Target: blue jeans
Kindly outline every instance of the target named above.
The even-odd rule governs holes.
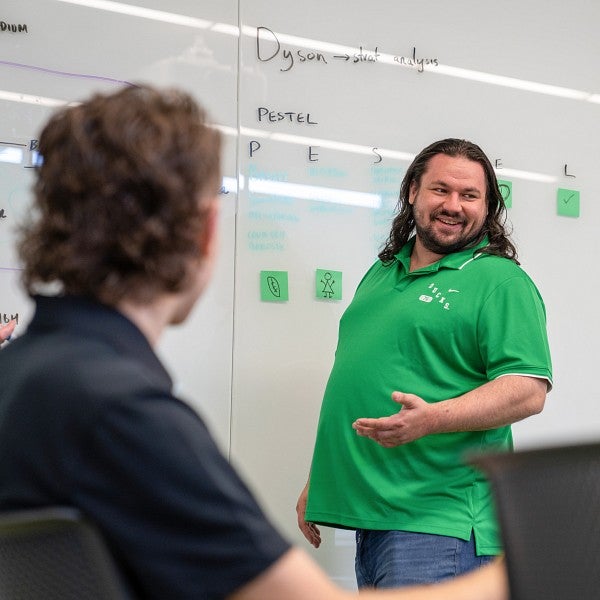
[[[398,531],[381,531],[358,529],[356,533],[356,553],[355,568],[358,587],[385,588],[399,587],[416,584],[431,583],[462,574],[479,567],[491,561],[495,556],[476,556],[475,549],[474,536],[468,541],[446,536]]]

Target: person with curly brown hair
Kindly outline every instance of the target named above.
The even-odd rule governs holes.
[[[156,599],[320,600],[349,598],[351,594],[337,588],[302,550],[292,548],[268,520],[241,479],[219,451],[200,416],[173,394],[171,379],[153,350],[166,326],[184,322],[209,280],[215,258],[220,170],[220,138],[192,97],[182,92],[135,85],[112,94],[100,94],[79,105],[60,110],[45,126],[38,143],[43,160],[36,173],[34,217],[24,229],[19,244],[25,288],[35,298],[36,311],[25,333],[0,354],[3,379],[0,394],[0,511],[60,504],[76,506],[102,533],[134,597]],[[484,575],[436,588],[384,594],[387,599],[504,599],[507,583],[500,563]]]

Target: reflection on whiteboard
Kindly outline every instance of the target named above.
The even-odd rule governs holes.
[[[381,196],[377,194],[340,189],[264,179],[248,178],[248,191],[252,193],[273,195],[283,197],[288,197],[356,206],[361,206],[371,208],[379,208],[382,204]]]

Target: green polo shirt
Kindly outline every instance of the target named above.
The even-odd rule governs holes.
[[[478,251],[484,245],[445,256],[434,265],[409,273],[412,240],[399,252],[394,263],[385,267],[379,260],[367,271],[341,321],[335,360],[324,396],[313,457],[306,520],[337,527],[408,531],[446,535],[468,540],[474,530],[478,554],[498,554],[501,550],[490,489],[482,475],[463,461],[466,451],[512,450],[510,426],[484,431],[434,434],[395,448],[384,448],[371,440],[357,435],[351,426],[356,418],[387,416],[399,411],[390,396],[394,390],[416,394],[430,403],[457,397],[503,375],[523,375],[545,378],[551,386],[551,363],[546,331],[545,307],[538,291],[526,273],[512,261]]]

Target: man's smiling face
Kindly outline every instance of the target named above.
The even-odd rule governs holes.
[[[430,159],[418,185],[414,181],[410,189],[409,201],[412,206],[416,227],[417,241],[427,252],[440,256],[457,251],[471,243],[479,234],[487,216],[486,183],[483,167],[479,163],[460,156],[454,157],[443,154],[437,154]]]

